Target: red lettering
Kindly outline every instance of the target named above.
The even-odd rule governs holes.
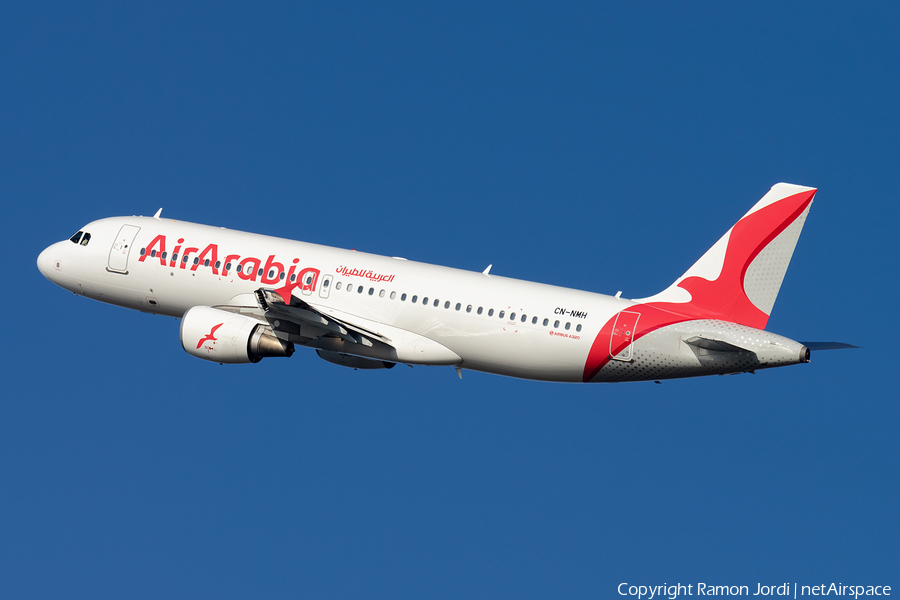
[[[210,244],[199,254],[199,262],[191,267],[191,271],[196,271],[198,267],[204,264],[207,257],[210,261],[210,265],[214,274],[219,274],[215,264],[218,261],[217,254],[218,249],[216,244]]]
[[[192,252],[198,251],[198,248],[194,247],[187,247],[184,251],[183,257],[181,258],[180,267],[182,269],[184,269],[186,265],[186,260]]]
[[[178,238],[178,244],[175,248],[172,255],[169,266],[175,268],[177,259],[178,259],[181,248],[181,244],[184,242],[184,238]]]
[[[314,291],[320,274],[320,270],[315,268],[308,267],[301,271],[298,276],[299,283],[302,291]]]
[[[281,274],[284,270],[283,264],[274,261],[275,255],[270,255],[267,260],[262,274],[261,283],[266,284],[273,284],[278,282]],[[273,267],[275,271],[272,277],[268,276]]]
[[[165,266],[165,261],[162,255],[165,251],[166,247],[165,244],[166,240],[165,235],[159,234],[148,245],[144,254],[139,257],[139,262],[144,262],[151,254],[151,252],[155,250],[157,254],[156,258],[158,258],[161,266]],[[157,243],[160,246],[157,248]]]
[[[293,278],[294,274],[297,267],[297,263],[299,263],[299,258],[293,258],[293,264],[290,268],[287,275],[286,285],[294,282]]]
[[[236,261],[240,256],[231,254],[226,256],[223,268],[222,275],[225,276],[227,275],[229,270],[231,261],[234,260]]]
[[[256,281],[257,275],[257,271],[261,263],[260,259],[249,257],[240,262],[241,269],[238,273],[239,277],[244,280]]]

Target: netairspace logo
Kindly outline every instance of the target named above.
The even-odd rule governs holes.
[[[841,596],[857,598],[864,596],[891,596],[891,586],[875,585],[845,585],[838,583],[811,585],[802,585],[787,583],[769,585],[757,583],[753,592],[751,587],[746,585],[713,585],[705,583],[689,584],[665,584],[655,586],[635,585],[625,582],[618,585],[618,593],[622,596],[632,596],[640,600],[653,600],[657,598],[666,598],[674,600],[680,596],[776,596],[797,598],[801,596]]]

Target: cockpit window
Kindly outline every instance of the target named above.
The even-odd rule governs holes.
[[[91,234],[89,233],[84,233],[84,235],[80,243],[81,246],[87,246],[91,238]]]
[[[83,235],[83,231],[78,231],[77,233],[73,235],[70,239],[71,242],[78,244],[82,235]]]

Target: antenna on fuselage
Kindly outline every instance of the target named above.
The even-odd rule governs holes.
[[[482,272],[485,275],[489,275],[490,271],[492,267],[492,264],[489,264],[486,269]]]
[[[162,208],[159,208],[157,212],[154,214],[153,218],[155,219],[159,219],[161,214]]]

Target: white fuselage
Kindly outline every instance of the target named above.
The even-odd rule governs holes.
[[[360,322],[381,324],[420,335],[453,351],[465,368],[518,377],[558,381],[582,381],[586,358],[599,327],[632,301],[593,293],[244,232],[145,216],[97,220],[83,228],[93,236],[87,247],[66,241],[51,245],[39,258],[40,270],[56,284],[90,298],[146,312],[180,317],[193,306],[227,305],[262,287],[276,288],[306,269],[318,269],[315,289],[296,292],[310,304]],[[140,228],[127,248],[119,251],[126,254],[125,270],[110,270],[111,246],[124,224]]]
[[[78,294],[127,308],[182,318],[181,343],[192,356],[217,362],[255,362],[266,356],[290,356],[295,345],[316,348],[325,360],[353,368],[388,368],[397,363],[452,366],[522,378],[570,382],[636,381],[743,372],[809,361],[808,347],[763,330],[816,190],[788,184],[777,184],[683,276],[660,294],[643,300],[633,300],[353,251],[154,217],[118,217],[94,221],[67,241],[52,244],[38,258],[39,269],[51,281]]]

